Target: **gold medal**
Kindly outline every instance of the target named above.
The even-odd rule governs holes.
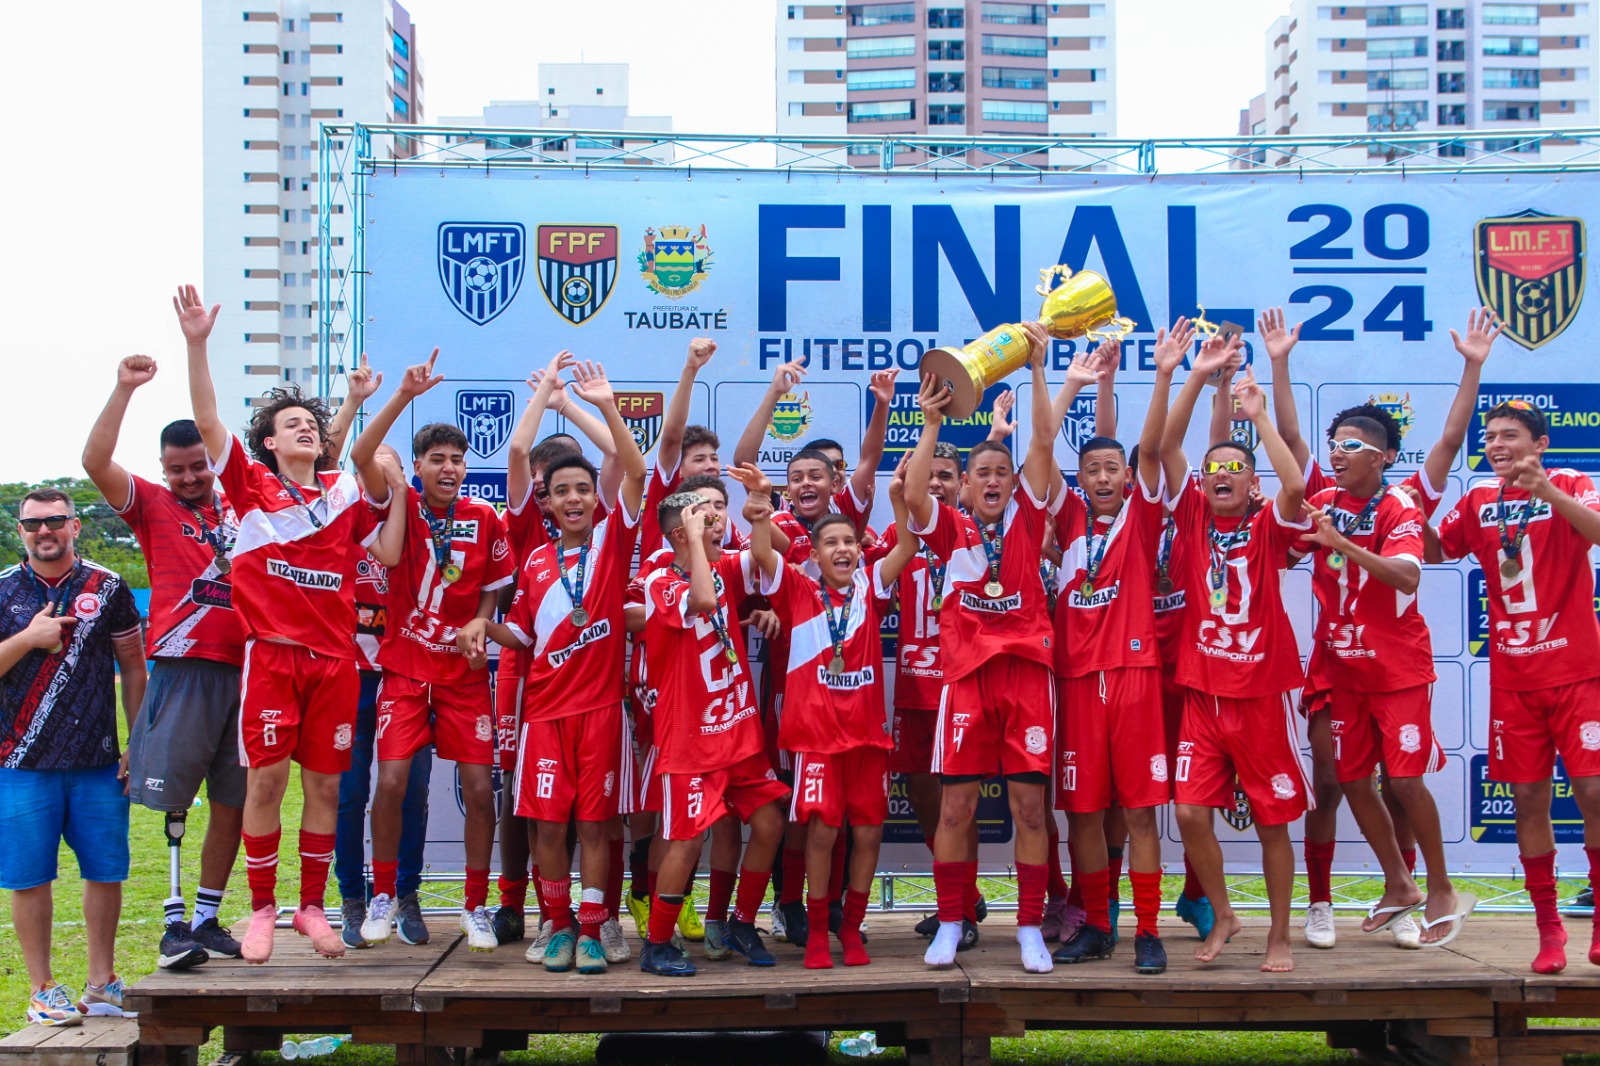
[[[589,620],[589,616],[587,610],[580,606],[574,607],[569,617],[572,624],[576,627],[582,628],[588,624]]]
[[[1347,560],[1344,554],[1338,551],[1331,551],[1327,558],[1327,564],[1329,568],[1337,571],[1345,568]]]
[[[1221,587],[1211,589],[1209,600],[1211,607],[1215,610],[1220,610],[1226,607],[1227,599],[1227,594],[1226,589]]]
[[[844,659],[841,653],[836,651],[828,664],[827,671],[830,676],[837,677],[843,674],[845,667]]]
[[[738,653],[734,646],[725,646],[725,655],[729,663],[736,665],[739,661]]]
[[[442,570],[444,580],[448,583],[453,583],[461,578],[462,574],[461,567],[455,563],[446,563]]]
[[[997,580],[990,580],[984,585],[983,590],[984,595],[992,599],[1002,596],[1004,591],[1002,584]]]
[[[1501,563],[1499,568],[1501,576],[1507,581],[1515,581],[1520,575],[1522,570],[1519,558],[1515,557],[1507,557]]]
[[[1083,598],[1087,599],[1093,596],[1095,590],[1093,581],[1085,580],[1080,588],[1080,594]]]
[[[937,594],[932,597],[931,606],[931,610],[936,612],[942,610],[943,598],[942,594]]]
[[[223,555],[217,555],[214,560],[218,573],[222,575],[226,575],[230,573],[232,568],[231,559]]]
[[[1171,593],[1174,589],[1174,584],[1172,580],[1169,576],[1163,575],[1158,578],[1157,585],[1157,590],[1159,594],[1166,595]]]

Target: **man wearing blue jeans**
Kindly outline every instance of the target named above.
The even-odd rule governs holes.
[[[129,589],[117,574],[77,556],[74,541],[81,529],[71,499],[57,488],[30,491],[20,503],[17,529],[27,553],[26,561],[0,571],[0,826],[4,827],[5,847],[0,849],[0,886],[11,891],[12,922],[31,981],[28,1021],[47,1026],[76,1025],[86,1014],[122,1015],[123,984],[114,971],[115,936],[129,863],[126,753],[119,756],[115,703],[114,664],[122,669],[124,714],[131,721],[144,697],[146,674],[139,613]],[[86,994],[74,1005],[72,990],[56,980],[51,967],[53,892],[62,840],[74,851],[83,883],[83,914],[89,956]]]
[[[335,841],[335,872],[342,900],[343,942],[354,949],[368,946],[361,933],[371,889],[365,875],[367,810],[371,796],[373,759],[377,728],[376,701],[382,674],[375,661],[386,618],[387,576],[384,568],[369,556],[357,568],[356,592],[358,664],[360,668],[360,691],[350,769],[341,774]],[[413,758],[401,812],[402,826],[398,856],[396,922],[399,938],[410,944],[427,943],[428,937],[418,898],[428,819],[428,793],[432,759],[432,745],[420,749]]]

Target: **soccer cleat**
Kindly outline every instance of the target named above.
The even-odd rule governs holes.
[[[341,957],[345,951],[345,946],[340,936],[333,931],[326,917],[323,907],[314,904],[302,906],[295,911],[292,922],[292,927],[296,933],[309,938],[315,951],[325,957],[332,958]]]
[[[368,942],[361,936],[361,927],[367,917],[367,909],[365,901],[360,899],[345,899],[341,904],[342,927],[341,936],[347,947],[358,949],[368,947]]]
[[[632,958],[631,950],[618,920],[614,918],[609,918],[601,925],[599,939],[606,961],[612,965],[626,962]]]
[[[553,927],[551,922],[546,920],[541,925],[538,932],[525,953],[525,958],[529,963],[542,964],[545,951],[553,935]]]
[[[828,913],[828,928],[830,933],[836,937],[843,924],[842,900],[834,900],[829,902]]]
[[[710,961],[722,961],[730,958],[733,952],[726,940],[726,922],[718,920],[706,920],[705,925],[705,938],[703,942],[705,958]]]
[[[1586,885],[1574,898],[1560,908],[1560,912],[1564,915],[1576,917],[1592,917],[1594,913],[1594,895],[1592,885]]]
[[[238,958],[240,954],[240,944],[221,926],[215,917],[210,917],[193,928],[191,934],[192,940],[206,950],[210,958]]]
[[[1167,967],[1167,958],[1161,938],[1157,935],[1146,933],[1137,933],[1135,939],[1135,959],[1134,968],[1136,973],[1150,975],[1164,973]]]
[[[1056,942],[1062,940],[1062,933],[1065,926],[1068,904],[1063,898],[1047,902],[1044,908],[1042,921],[1040,928],[1043,939],[1048,942]]]
[[[968,951],[977,946],[980,936],[977,924],[971,920],[963,918],[961,936],[957,948],[958,952]]]
[[[77,1009],[80,1014],[87,1016],[118,1017],[130,1017],[123,1008],[124,984],[120,978],[113,974],[106,984],[98,989],[91,985],[86,986],[84,994],[78,999]]]
[[[1119,921],[1121,904],[1119,899],[1113,898],[1108,901],[1108,909],[1111,941],[1115,943],[1120,940]]]
[[[1391,928],[1394,943],[1397,948],[1408,949],[1420,949],[1422,945],[1420,939],[1420,928],[1413,915],[1408,914],[1395,923]]]
[[[1197,934],[1202,940],[1209,937],[1215,923],[1215,914],[1208,897],[1202,897],[1195,899],[1180,895],[1175,908],[1176,915],[1183,921],[1194,926]]]
[[[386,942],[390,937],[392,930],[395,906],[394,898],[385,892],[373,896],[368,908],[366,917],[361,926],[361,936],[371,947]]]
[[[493,925],[498,943],[503,945],[525,939],[525,918],[523,909],[502,905],[494,913]]]
[[[492,952],[498,945],[491,918],[485,906],[481,905],[471,910],[463,909],[460,918],[460,930],[466,936],[469,950],[475,952]]]
[[[691,977],[697,973],[696,967],[681,951],[670,943],[654,943],[646,941],[641,955],[640,970],[654,975],[666,977]]]
[[[804,901],[798,900],[777,905],[783,916],[783,925],[788,943],[802,947],[806,944],[809,925]]]
[[[980,923],[986,920],[988,909],[986,898],[980,892],[977,897],[974,910],[975,920]]]
[[[159,947],[158,968],[180,971],[189,969],[204,963],[210,957],[204,948],[194,941],[188,922],[179,919],[167,922]]]
[[[575,954],[576,969],[579,974],[590,975],[602,974],[606,972],[608,965],[604,949],[598,939],[588,936],[578,936]]]
[[[395,925],[398,936],[405,944],[418,945],[429,943],[429,932],[421,912],[420,902],[416,893],[412,892],[398,898],[395,908]]]
[[[636,932],[643,939],[647,933],[651,902],[650,897],[637,895],[631,891],[625,892],[624,901],[635,926]]]
[[[731,950],[745,957],[749,965],[766,967],[775,966],[775,959],[762,942],[759,933],[753,924],[748,922],[729,921],[725,926],[725,942]]]
[[[50,1027],[68,1026],[81,1024],[84,1015],[73,1005],[73,993],[66,985],[58,984],[51,988],[36,990],[30,998],[27,1013],[29,1023]]]
[[[260,964],[267,962],[272,955],[277,912],[275,906],[268,905],[255,909],[252,913],[246,934],[241,944],[241,956],[247,963]]]
[[[1115,942],[1110,933],[1086,924],[1075,933],[1070,940],[1055,951],[1051,958],[1056,962],[1066,964],[1075,964],[1100,960],[1108,958],[1113,954]]]
[[[1306,912],[1304,922],[1304,939],[1309,946],[1321,949],[1332,949],[1336,943],[1336,933],[1331,903],[1325,900],[1310,904]]]
[[[937,914],[928,914],[917,922],[914,928],[914,933],[919,936],[930,937],[936,935],[939,925]]]
[[[774,901],[770,909],[771,929],[771,934],[776,942],[784,943],[788,942],[787,932],[783,918],[783,914],[780,903]]]
[[[694,909],[691,896],[686,895],[677,920],[677,928],[684,940],[696,942],[703,941],[705,933],[703,924],[698,914]]]
[[[576,954],[577,934],[573,928],[568,927],[552,935],[545,949],[542,961],[547,972],[558,973],[566,972],[572,968]]]

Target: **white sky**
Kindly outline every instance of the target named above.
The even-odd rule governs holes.
[[[4,187],[11,282],[3,283],[8,370],[0,429],[0,482],[80,475],[79,455],[85,435],[114,383],[117,360],[135,351],[156,356],[159,378],[139,392],[125,424],[117,458],[140,475],[158,477],[156,438],[162,424],[188,414],[182,345],[169,306],[174,285],[201,277],[201,210],[199,2],[170,0],[141,5],[85,0],[70,5],[20,4],[7,10],[7,31],[15,46],[0,69],[0,116],[13,139]],[[537,63],[587,60],[631,63],[631,106],[634,113],[671,115],[679,132],[770,132],[774,127],[774,5],[768,0],[589,0],[576,4],[514,0],[409,0],[425,68],[425,105],[428,116],[475,114],[488,100],[534,98]],[[1264,86],[1263,34],[1288,0],[1120,0],[1118,8],[1118,137],[1233,135],[1239,109]]]

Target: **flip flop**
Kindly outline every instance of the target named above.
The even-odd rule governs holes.
[[[1425,920],[1419,924],[1424,932],[1446,922],[1456,922],[1454,926],[1446,936],[1436,941],[1423,940],[1420,945],[1425,948],[1442,948],[1454,940],[1464,927],[1466,921],[1473,912],[1479,901],[1477,895],[1467,892],[1458,892],[1457,912],[1429,921]]]
[[[1383,916],[1387,916],[1381,924],[1371,929],[1362,927],[1361,932],[1368,934],[1376,934],[1389,929],[1402,918],[1423,907],[1425,903],[1425,899],[1409,905],[1390,907],[1379,907],[1376,901],[1368,906],[1368,919]]]

